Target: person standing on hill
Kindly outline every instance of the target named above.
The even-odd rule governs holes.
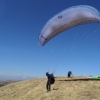
[[[72,77],[70,76],[73,75],[71,71],[68,72],[68,77]]]
[[[48,79],[47,82],[46,86],[47,92],[50,91],[51,87],[51,84],[54,84],[55,80],[55,78],[53,74],[48,74],[50,73],[46,72],[46,75]]]

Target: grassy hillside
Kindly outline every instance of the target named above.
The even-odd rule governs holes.
[[[51,91],[49,92],[47,92],[45,86],[46,88],[46,83],[47,79],[46,78],[31,80],[23,81],[9,84],[9,85],[4,86],[0,88],[0,100],[100,100],[100,80],[88,80],[84,79],[81,77],[68,78],[64,77],[60,77],[56,78],[55,84],[51,86]]]

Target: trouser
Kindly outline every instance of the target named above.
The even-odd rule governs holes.
[[[50,91],[50,89],[51,85],[49,80],[48,79],[46,86],[47,90]]]

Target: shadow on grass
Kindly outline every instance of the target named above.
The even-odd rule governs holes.
[[[53,90],[58,90],[58,88],[53,88]]]
[[[60,80],[57,81],[100,81],[100,79],[91,79],[87,78],[81,79],[76,79],[70,78],[72,79]]]
[[[46,92],[55,91],[53,90],[58,90],[58,88],[54,88],[51,90]]]

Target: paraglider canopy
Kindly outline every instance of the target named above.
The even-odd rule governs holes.
[[[80,5],[72,7],[71,7],[59,13],[49,20],[43,28],[39,36],[39,43],[42,47],[43,46],[51,39],[62,32],[73,27],[87,23],[94,23],[92,22],[100,23],[100,14],[98,10],[93,7],[85,5]]]

